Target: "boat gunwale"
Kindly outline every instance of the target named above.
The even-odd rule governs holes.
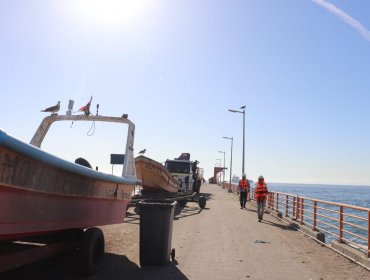
[[[19,140],[7,134],[7,133],[0,129],[0,147],[3,146],[18,153],[24,154],[24,155],[34,159],[64,170],[94,179],[99,180],[112,182],[116,183],[125,184],[135,185],[140,184],[140,181],[135,178],[129,178],[103,173],[87,167],[68,161],[53,155],[37,147]]]
[[[156,190],[162,190],[167,193],[173,193],[178,192],[178,179],[171,174],[160,162],[154,160],[143,155],[142,155],[135,157],[135,166],[140,165],[138,166],[143,166],[146,171],[154,174],[158,176],[158,174],[149,168],[145,168],[145,164],[148,163],[160,169],[161,173],[163,172],[164,174],[167,178],[167,186],[171,187],[171,190],[168,189],[164,187],[158,187],[150,185],[146,185],[145,180],[142,180],[142,186],[149,189]],[[170,186],[174,185],[175,183],[176,187],[177,188]],[[164,178],[163,176],[160,177]]]

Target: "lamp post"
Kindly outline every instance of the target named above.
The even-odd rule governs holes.
[[[242,111],[229,109],[228,111],[231,112],[235,113],[239,113],[243,114],[243,149],[242,166],[242,172],[244,175],[245,171],[245,112],[246,104],[239,109],[243,109]]]
[[[228,192],[232,192],[231,188],[232,168],[232,158],[233,142],[233,137],[222,137],[225,139],[231,140],[231,149],[230,164],[230,190],[229,188]]]
[[[223,153],[224,154],[223,169],[223,183],[225,180],[225,151],[218,151],[219,153]]]

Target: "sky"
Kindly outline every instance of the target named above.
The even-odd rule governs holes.
[[[232,174],[240,176],[242,172],[243,114],[227,112],[245,105],[245,166],[247,177],[255,181],[260,174],[269,182],[370,185],[370,107],[370,1],[366,0],[187,0],[127,1],[109,0],[0,0],[0,129],[28,143],[45,114],[39,111],[61,101],[61,113],[66,112],[69,99],[75,100],[75,110],[85,105],[93,95],[92,106],[100,105],[99,112],[103,115],[120,116],[125,112],[136,125],[135,154],[146,147],[146,155],[160,162],[177,157],[184,152],[189,152],[193,160],[198,159],[207,179],[211,177],[215,166],[223,163],[223,154],[217,151],[225,151],[227,172],[225,180],[229,178],[231,141],[222,137],[233,137],[233,151]],[[66,152],[71,146],[60,134],[53,144]],[[110,146],[110,139],[98,133],[85,141],[95,140]]]

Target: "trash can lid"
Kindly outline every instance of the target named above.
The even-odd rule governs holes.
[[[141,207],[159,207],[161,208],[166,207],[171,208],[173,207],[178,203],[174,200],[155,199],[145,199],[147,200],[142,200],[137,203],[138,206]]]

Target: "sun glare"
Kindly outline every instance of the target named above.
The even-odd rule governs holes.
[[[120,25],[121,23],[130,22],[143,18],[149,4],[148,1],[142,0],[82,0],[74,2],[79,4],[78,5],[80,15],[88,21],[99,24],[108,25]]]

